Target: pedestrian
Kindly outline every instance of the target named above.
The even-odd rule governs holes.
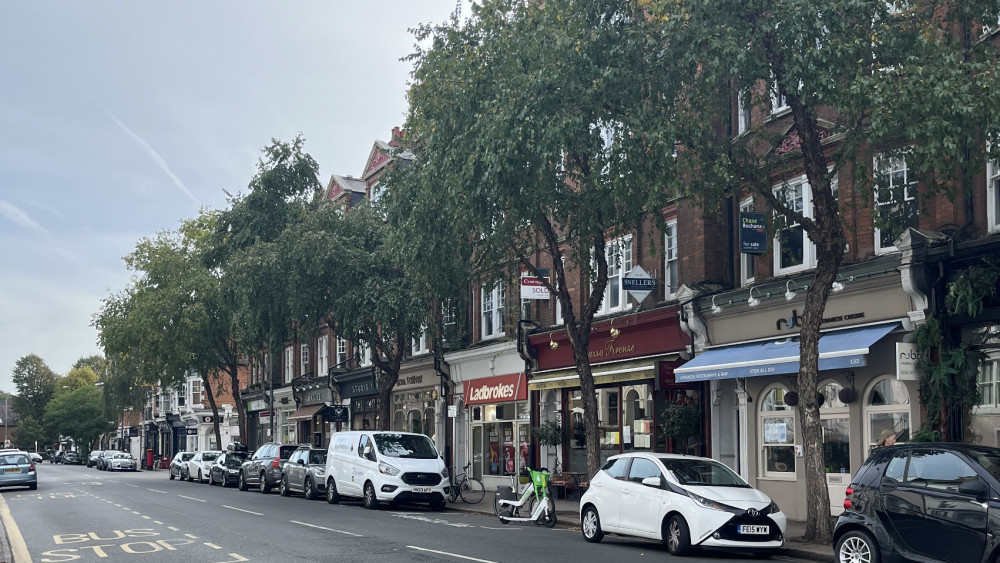
[[[897,435],[896,431],[892,429],[883,429],[876,443],[875,448],[879,447],[888,446],[894,445],[896,441]]]

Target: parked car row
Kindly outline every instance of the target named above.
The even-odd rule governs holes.
[[[89,456],[87,464],[87,468],[94,467],[100,470],[117,471],[138,471],[138,461],[129,453],[116,450],[92,450]]]

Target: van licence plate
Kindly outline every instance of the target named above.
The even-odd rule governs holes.
[[[429,493],[433,490],[429,487],[414,487],[413,489],[412,487],[412,492],[417,493]]]
[[[755,535],[767,535],[769,532],[769,526],[765,525],[738,525],[738,534]]]

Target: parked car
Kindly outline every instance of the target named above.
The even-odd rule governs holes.
[[[239,481],[239,476],[242,465],[249,457],[249,453],[244,451],[239,452],[227,451],[217,457],[211,464],[209,471],[209,484],[212,485],[218,483],[225,487],[231,484],[236,485]]]
[[[263,444],[254,452],[253,456],[242,465],[239,477],[239,490],[246,491],[252,485],[256,486],[261,493],[267,494],[280,483],[283,467],[293,452],[297,449],[299,445],[288,445],[272,442]]]
[[[28,454],[33,463],[42,463],[44,460],[43,456],[39,453],[35,452],[29,452]]]
[[[118,450],[105,450],[98,456],[96,465],[98,470],[107,470],[108,467],[107,462]]]
[[[314,448],[309,445],[302,445],[294,451],[283,468],[283,473],[280,484],[280,494],[287,497],[292,493],[302,493],[307,500],[312,500],[324,495],[325,491],[327,450]]]
[[[712,459],[674,454],[635,452],[610,457],[604,465],[589,481],[589,487],[580,500],[581,529],[584,539],[590,542],[599,542],[607,532],[661,540],[672,555],[682,555],[694,547],[708,547],[752,552],[765,556],[783,546],[787,517],[767,495],[752,487],[725,465]]]
[[[194,481],[196,477],[199,483],[203,483],[208,478],[211,463],[223,452],[216,450],[202,451],[197,452],[188,460],[186,473],[188,481]]]
[[[16,451],[10,451],[0,454],[0,487],[17,486],[26,486],[31,490],[37,490],[37,477],[35,464],[26,452]]]
[[[174,480],[176,478],[187,479],[186,471],[187,467],[187,462],[194,456],[195,452],[186,452],[182,451],[176,453],[171,460],[168,470],[170,480]]]
[[[129,452],[114,452],[106,461],[106,467],[108,471],[137,471],[137,461]]]
[[[66,465],[80,465],[84,463],[78,452],[71,451],[69,452],[65,452],[59,459],[58,463]]]
[[[362,498],[365,508],[375,509],[383,502],[399,501],[429,503],[433,510],[442,510],[445,506],[446,489],[449,485],[449,472],[432,441],[423,434],[381,431],[351,431],[335,433],[331,438],[327,458],[327,470],[326,499],[331,504],[339,502],[341,496]]]
[[[50,458],[50,462],[54,464],[58,464],[62,463],[66,452],[62,451],[58,451],[53,454]]]
[[[846,490],[845,509],[836,523],[833,539],[836,560],[873,562],[902,559],[969,562],[997,560],[997,537],[1000,532],[1000,508],[996,501],[1000,492],[1000,449],[967,444],[947,443],[911,443],[874,449]]]
[[[103,450],[93,450],[89,453],[87,465],[88,468],[92,467],[96,467],[98,458],[102,454]]]

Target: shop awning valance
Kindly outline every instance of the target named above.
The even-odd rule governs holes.
[[[770,375],[794,374],[799,372],[800,346],[799,337],[770,340],[708,350],[674,370],[675,381],[682,382],[751,377]],[[819,370],[850,369],[867,365],[867,356],[872,345],[900,326],[897,322],[833,331],[822,334],[819,343]]]
[[[322,404],[307,405],[299,408],[291,414],[288,418],[289,421],[293,421],[311,419],[316,414],[322,410],[327,405],[320,403]]]
[[[671,354],[650,359],[636,360],[603,365],[593,366],[592,371],[596,385],[651,379],[658,377],[658,361],[676,361],[680,356],[676,354]],[[527,385],[530,391],[537,390],[566,388],[579,386],[579,375],[576,367],[539,373],[533,376]]]

